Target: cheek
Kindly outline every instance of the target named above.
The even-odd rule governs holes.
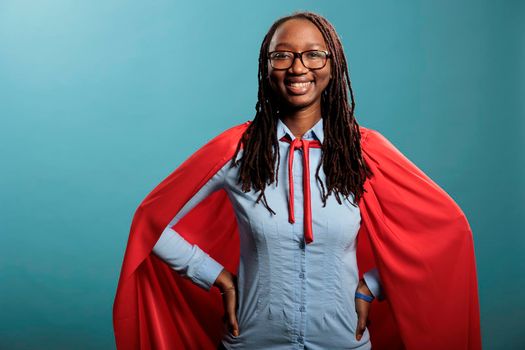
[[[284,79],[284,77],[276,71],[272,71],[274,72],[270,72],[268,76],[269,83],[272,89],[272,90],[277,91],[281,90],[283,88],[282,86],[282,82]]]
[[[269,70],[268,75],[269,79],[274,82],[278,82],[280,80],[282,73],[276,70]]]
[[[327,72],[323,72],[323,74],[318,76],[317,83],[318,83],[318,87],[320,90],[324,90],[329,85],[330,81],[330,70],[325,71]]]

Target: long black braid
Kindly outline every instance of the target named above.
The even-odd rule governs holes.
[[[362,157],[359,126],[354,116],[355,103],[345,56],[341,42],[334,28],[323,16],[307,11],[301,11],[281,18],[274,22],[265,36],[260,49],[258,79],[259,83],[258,100],[255,107],[256,115],[242,136],[237,147],[230,166],[234,167],[240,164],[238,184],[242,184],[242,190],[247,193],[253,187],[256,192],[260,191],[256,204],[262,199],[265,206],[271,213],[275,214],[268,204],[264,193],[266,186],[276,181],[280,163],[279,144],[276,134],[276,127],[278,112],[278,102],[267,79],[268,69],[268,59],[267,54],[270,42],[278,26],[289,19],[302,18],[309,20],[319,28],[332,54],[331,64],[332,78],[321,98],[321,108],[325,136],[322,145],[322,156],[316,171],[316,180],[321,184],[323,205],[326,206],[326,200],[333,191],[338,203],[342,204],[340,194],[348,200],[349,194],[354,194],[354,203],[350,202],[354,207],[363,195],[366,178],[374,175]],[[325,172],[327,192],[319,174],[321,163]],[[236,160],[241,144],[244,150],[241,158]],[[350,93],[351,105],[348,104],[347,85]],[[277,169],[274,168],[277,159]]]

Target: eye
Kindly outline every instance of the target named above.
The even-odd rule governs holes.
[[[321,51],[311,51],[307,52],[307,58],[316,59],[323,58],[325,57],[325,53]]]
[[[289,52],[281,51],[283,52],[273,52],[270,57],[271,57],[271,59],[283,60],[284,59],[290,59],[293,55]]]

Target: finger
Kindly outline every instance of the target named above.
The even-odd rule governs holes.
[[[239,328],[237,319],[235,314],[229,314],[229,330],[234,336],[238,336],[239,334]]]
[[[228,309],[227,315],[229,327],[230,332],[235,336],[239,336],[239,330],[238,323],[236,315],[237,305],[236,301],[237,298],[235,293],[229,293],[232,295],[228,298],[227,303],[227,311]]]
[[[236,318],[233,319],[232,328],[232,334],[235,336],[239,336],[239,328],[238,323],[236,319]]]
[[[370,303],[363,300],[357,299],[356,302],[356,310],[358,317],[358,319],[356,329],[356,340],[360,340],[365,331],[368,320],[368,316],[370,305]]]
[[[366,327],[366,318],[359,316],[358,319],[356,333],[356,339],[359,340],[361,339],[365,331]]]

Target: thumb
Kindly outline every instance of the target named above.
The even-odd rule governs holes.
[[[356,330],[356,339],[359,340],[361,339],[363,335],[366,328],[367,318],[366,312],[361,312],[359,313],[358,314],[358,318]]]
[[[239,328],[235,313],[230,313],[229,318],[230,316],[229,322],[231,329],[231,333],[235,336],[239,336]]]
[[[239,329],[236,314],[236,294],[234,293],[230,293],[230,297],[228,301],[227,309],[228,311],[227,315],[229,328],[230,333],[234,336],[238,336],[239,334]]]
[[[358,318],[356,328],[356,339],[360,341],[366,329],[366,326],[368,322],[368,318],[369,310],[371,305],[370,302],[361,299],[356,297],[355,300],[355,308]]]

